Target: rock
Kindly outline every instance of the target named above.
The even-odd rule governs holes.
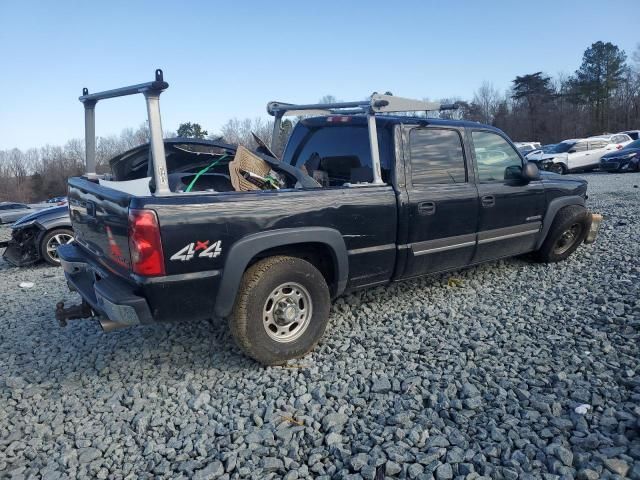
[[[360,471],[364,466],[368,464],[369,459],[368,455],[364,453],[360,453],[352,457],[349,462],[353,470],[358,471]]]
[[[619,475],[625,477],[630,468],[628,463],[620,459],[614,458],[610,458],[603,461],[603,462],[607,469],[614,473]]]
[[[381,377],[373,382],[371,389],[371,393],[388,393],[391,389],[391,383],[387,377]]]
[[[327,446],[331,446],[333,445],[340,444],[343,442],[343,438],[340,434],[331,432],[325,438],[325,442]]]
[[[278,458],[272,457],[263,457],[261,463],[261,468],[267,473],[280,471],[280,470],[284,469],[284,464],[282,460]]]
[[[401,472],[402,470],[402,466],[397,463],[393,461],[387,461],[385,465],[385,474],[388,476],[393,476]]]
[[[210,394],[206,392],[201,392],[196,398],[193,403],[193,408],[196,409],[200,409],[204,406],[209,404],[211,399]]]
[[[463,404],[465,408],[473,410],[481,408],[483,404],[482,399],[482,398],[478,396],[476,397],[466,398],[463,402]]]
[[[438,466],[436,470],[435,471],[435,475],[436,479],[441,480],[448,480],[453,478],[453,471],[451,465],[447,464],[443,464],[439,466]]]
[[[577,476],[577,480],[597,480],[601,477],[600,476],[595,470],[589,469],[582,469],[578,471]]]
[[[95,460],[102,456],[102,452],[98,449],[89,447],[90,448],[86,448],[80,449],[78,459],[81,464],[85,464],[90,463]]]
[[[423,472],[424,471],[424,467],[420,464],[417,463],[413,463],[408,467],[407,472],[409,478],[414,479],[418,478]]]
[[[15,376],[11,376],[13,377],[8,377],[5,379],[5,383],[8,388],[13,389],[25,389],[28,385],[26,381],[21,377]]]
[[[564,465],[568,466],[572,466],[573,462],[573,453],[568,449],[559,445],[555,450],[555,457],[561,460]]]
[[[194,480],[206,480],[215,479],[221,477],[224,473],[224,468],[221,462],[216,460],[208,464],[205,468],[204,468],[195,472],[193,476]]]
[[[327,432],[334,431],[339,432],[343,430],[344,426],[348,420],[348,416],[344,414],[338,413],[331,413],[322,418],[322,423],[323,429]]]

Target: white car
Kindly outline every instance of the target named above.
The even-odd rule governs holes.
[[[538,142],[514,142],[514,144],[519,151],[520,151],[522,155],[526,155],[531,152],[533,151],[541,148],[541,144]]]
[[[607,143],[606,150],[609,152],[617,149],[621,149],[633,141],[630,135],[623,133],[619,133],[615,134],[610,134],[594,136],[588,138],[587,140],[605,140]]]
[[[539,168],[561,174],[577,171],[588,171],[599,167],[601,157],[614,150],[623,148],[633,140],[626,134],[612,134],[589,137],[584,139],[575,139],[565,140],[544,152],[533,152],[527,156],[527,160],[536,163]]]

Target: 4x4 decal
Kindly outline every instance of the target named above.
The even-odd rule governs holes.
[[[188,261],[195,257],[215,258],[221,255],[222,251],[222,242],[219,240],[210,244],[210,240],[200,241],[192,242],[187,245],[170,257],[170,260],[175,261]]]

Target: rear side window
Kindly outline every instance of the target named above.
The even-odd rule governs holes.
[[[410,131],[409,140],[412,181],[413,185],[450,184],[466,182],[466,175],[465,162],[460,134],[454,130],[427,128],[415,128]]]
[[[368,130],[366,125],[342,126],[307,126],[303,124],[299,124],[294,131],[288,144],[283,157],[283,161],[302,169],[315,178],[327,178],[329,186],[340,186],[346,183],[372,182],[373,178],[373,172]],[[383,181],[388,181],[390,160],[387,149],[392,145],[389,133],[386,129],[378,128],[378,138]]]
[[[589,150],[595,150],[603,148],[607,146],[608,142],[605,140],[597,140],[595,141],[590,141],[589,144]]]
[[[479,182],[497,182],[520,178],[522,173],[522,160],[518,154],[505,139],[496,133],[483,131],[472,131],[473,146],[478,170]]]

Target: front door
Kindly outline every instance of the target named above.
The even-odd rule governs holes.
[[[518,153],[504,137],[495,131],[481,130],[472,130],[471,136],[477,172],[479,200],[480,206],[478,241],[476,252],[473,259],[474,263],[524,253],[533,250],[541,228],[545,207],[544,187],[541,181],[526,182],[522,178],[522,160]]]
[[[589,150],[588,141],[578,141],[568,152],[567,156],[568,168],[571,170],[579,170],[586,167],[592,163],[591,156],[593,152]]]
[[[468,265],[472,258],[476,242],[478,214],[478,196],[475,183],[470,184],[463,144],[463,129],[428,127],[406,127],[404,134],[409,216],[408,227],[408,259],[403,277],[410,277],[427,273],[459,268]]]

